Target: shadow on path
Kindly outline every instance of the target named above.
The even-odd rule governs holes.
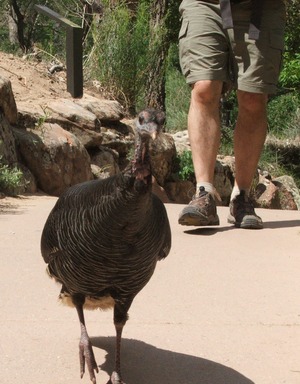
[[[209,236],[222,232],[224,232],[232,230],[246,230],[244,229],[236,228],[232,225],[233,226],[207,227],[200,227],[187,230],[183,232],[190,235],[196,235]],[[279,229],[286,228],[299,227],[300,230],[300,219],[298,220],[294,220],[272,221],[268,221],[264,222],[264,229]]]
[[[265,222],[264,224],[264,228],[275,229],[288,228],[292,227],[296,227],[298,226],[300,230],[300,219],[298,220],[293,220],[277,221],[273,221]],[[300,218],[300,213],[299,216]]]
[[[225,227],[219,226],[221,227],[202,227],[185,230],[184,233],[191,235],[195,235],[210,236],[218,233],[223,232],[229,231],[233,229],[237,229],[233,226],[223,226]]]
[[[122,349],[121,362],[122,374],[126,384],[172,384],[176,383],[185,384],[253,384],[255,383],[233,369],[212,361],[197,357],[176,352],[160,349],[146,343],[132,339],[122,339]],[[115,341],[115,337],[92,337],[91,341],[94,347],[100,348],[107,351],[106,361],[99,367],[110,376],[114,368],[114,361]]]

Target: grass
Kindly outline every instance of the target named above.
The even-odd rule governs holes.
[[[179,71],[175,68],[171,68],[168,72],[166,79],[166,113],[167,115],[166,130],[173,133],[179,131],[185,130],[187,127],[187,116],[189,107],[190,97],[190,87],[186,83],[184,78]]]

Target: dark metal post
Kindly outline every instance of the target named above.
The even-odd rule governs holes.
[[[83,96],[83,77],[82,54],[82,40],[83,32],[81,27],[48,8],[48,7],[39,5],[35,5],[35,7],[38,12],[42,13],[58,22],[62,25],[66,27],[66,52],[67,74],[67,89],[71,94],[74,98],[79,98]]]
[[[66,52],[67,74],[67,90],[71,93],[73,97],[77,98],[82,97],[83,93],[83,78],[82,55],[82,28],[75,28],[67,27],[66,42]]]

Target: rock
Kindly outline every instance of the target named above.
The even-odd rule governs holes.
[[[174,140],[176,148],[176,152],[180,155],[182,152],[191,150],[189,138],[187,129],[182,131],[177,132],[174,134],[172,134],[172,136]]]
[[[159,185],[154,177],[152,177],[152,193],[156,195],[163,203],[170,203],[172,202],[169,198],[164,188]]]
[[[87,129],[79,128],[75,126],[72,126],[65,130],[67,130],[77,137],[84,146],[86,149],[95,148],[99,147],[102,144],[103,140],[103,135],[100,133]]]
[[[112,100],[99,99],[99,98],[86,94],[85,93],[81,99],[75,99],[74,102],[87,110],[91,112],[102,122],[120,121],[124,116],[124,110],[120,103],[116,101]]]
[[[300,210],[300,195],[299,190],[296,185],[293,178],[291,176],[285,175],[273,179],[272,181],[279,189],[279,196],[281,204],[281,208],[283,209],[296,210]]]
[[[45,122],[50,115],[46,113],[45,108],[45,106],[34,103],[36,104],[34,104],[26,102],[19,102],[18,105],[18,117],[17,124],[19,128],[23,127],[24,128],[34,128],[37,124],[37,126]]]
[[[94,164],[91,164],[91,169],[94,179],[104,179],[110,177],[110,174],[108,172],[104,172],[103,169],[98,166]]]
[[[100,120],[96,116],[96,115],[78,104],[77,104],[71,100],[65,99],[58,99],[47,102],[45,110],[49,116],[48,121],[50,117],[54,122],[54,120],[61,125],[59,120],[62,120],[62,125],[67,123],[71,124],[72,123],[76,124],[76,126],[97,131],[101,130],[100,129]]]
[[[152,171],[154,176],[156,180],[159,185],[164,186],[165,182],[170,178],[173,168],[173,164],[176,156],[176,150],[175,143],[173,137],[169,134],[161,133],[153,144],[151,144],[151,161]]]
[[[18,166],[22,173],[22,178],[20,188],[17,194],[22,194],[26,193],[33,194],[37,193],[38,189],[37,187],[37,183],[35,178],[31,171],[24,165],[19,163]]]
[[[214,174],[214,186],[216,189],[222,201],[222,205],[229,205],[231,193],[232,191],[234,180],[231,168],[228,164],[228,163],[217,160],[216,162]]]
[[[108,148],[110,148],[118,152],[121,157],[126,157],[128,153],[132,148],[134,143],[134,134],[126,136],[114,129],[110,129],[104,128],[102,129],[101,130],[101,134],[103,138],[102,145]]]
[[[265,208],[276,209],[295,210],[299,209],[300,200],[299,191],[297,187],[294,182],[293,178],[289,176],[282,176],[275,179],[271,179],[269,174],[260,172],[259,178],[259,182],[255,189],[255,194],[257,206]]]
[[[48,113],[45,106],[28,104],[28,103],[21,102],[18,106],[18,126],[25,128],[37,128],[46,122],[53,123],[59,123],[60,126],[74,134],[81,142],[86,148],[90,148],[97,147],[102,144],[103,139],[102,134],[93,130],[80,127],[76,122],[69,121],[61,116],[53,116],[48,110]]]
[[[15,165],[17,162],[17,154],[14,135],[13,134],[12,129],[8,120],[0,111],[0,157],[6,164],[11,165]]]
[[[10,80],[4,77],[0,76],[0,109],[2,109],[4,115],[10,124],[16,124],[17,120],[17,108]]]
[[[164,185],[164,190],[165,190],[167,194],[169,199],[174,203],[184,204],[188,204],[191,200],[193,196],[195,193],[195,187],[193,183],[185,180],[186,181],[180,181],[166,182]]]
[[[111,149],[101,146],[97,149],[95,149],[91,152],[90,150],[91,163],[92,165],[96,165],[98,169],[96,174],[98,175],[97,178],[103,178],[108,176],[112,176],[115,175],[120,172],[118,164],[118,154],[114,151]],[[104,176],[99,177],[99,172],[105,174],[105,176],[103,177]],[[93,174],[95,175],[94,171]],[[95,172],[95,167],[94,170]]]
[[[255,199],[257,207],[272,209],[280,209],[280,202],[278,192],[279,188],[274,185],[270,180],[266,179],[262,180],[260,180],[255,189]]]
[[[34,175],[40,188],[45,192],[51,195],[59,196],[70,186],[93,178],[90,167],[90,158],[85,148],[75,136],[71,133],[66,131],[56,124],[45,123],[40,130],[26,130],[14,128],[14,134],[17,140],[20,153],[26,165]]]
[[[218,155],[217,157],[217,161],[218,161],[224,166],[229,168],[230,172],[232,179],[231,178],[232,183],[233,183],[235,175],[235,157],[233,156],[227,156],[229,155],[224,156],[222,155]]]

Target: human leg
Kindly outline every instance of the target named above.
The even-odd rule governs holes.
[[[222,87],[222,82],[218,81],[198,81],[193,87],[191,94],[191,99],[188,117],[188,129],[194,167],[195,176],[197,183],[204,182],[213,183],[215,163],[220,141],[220,128],[219,103]]]
[[[266,110],[267,102],[267,94],[257,94],[241,91],[237,91],[239,110],[236,126],[234,133],[235,172],[235,184],[239,189],[248,190],[250,189],[264,143],[267,130],[267,114]]]
[[[222,28],[219,5],[187,0],[182,2],[180,9],[182,16],[182,25],[179,35],[179,45],[181,68],[188,84],[192,86],[190,106],[188,116],[188,128],[197,187],[196,193],[189,205],[183,209],[179,216],[179,223],[185,225],[215,225],[219,224],[214,195],[213,181],[216,158],[220,140],[220,128],[219,105],[223,82],[229,81],[227,65],[229,57],[229,51],[228,40]]]
[[[265,139],[267,130],[267,101],[268,95],[276,92],[281,63],[284,32],[284,2],[267,0],[262,5],[261,29],[258,41],[253,41],[247,37],[247,28],[251,11],[251,2],[243,4],[235,3],[232,8],[234,21],[234,31],[229,31],[236,81],[239,112],[234,135],[234,146],[236,175],[235,184],[231,195],[230,210],[228,221],[238,227],[259,229],[263,227],[261,218],[256,215],[249,194],[250,189]]]
[[[213,81],[205,80],[196,82],[193,86],[191,94],[191,99],[188,117],[188,129],[191,147],[195,175],[197,183],[197,190],[194,197],[188,206],[184,208],[179,217],[179,223],[183,225],[215,225],[219,224],[219,219],[216,210],[216,204],[214,198],[213,182],[215,165],[217,153],[220,141],[220,130],[219,103],[222,87],[222,81]]]
[[[261,229],[263,225],[261,218],[255,213],[253,204],[249,196],[250,189],[265,139],[267,130],[267,115],[266,111],[267,99],[267,94],[252,93],[241,91],[237,91],[239,110],[234,136],[235,168],[235,183],[231,197],[230,208],[230,212],[228,218],[229,223],[235,224],[235,226],[247,229]]]

